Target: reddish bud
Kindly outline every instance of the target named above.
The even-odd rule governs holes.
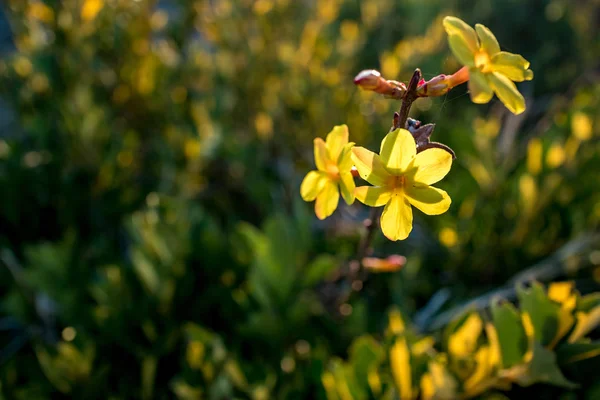
[[[363,258],[362,263],[365,268],[374,272],[392,272],[400,270],[406,263],[406,257],[399,255],[391,255],[384,259],[373,257],[367,257]]]
[[[450,89],[450,84],[449,77],[444,74],[441,74],[424,83],[419,85],[417,89],[417,96],[422,97],[431,97],[440,96],[446,94]]]
[[[365,90],[373,91],[380,94],[397,99],[402,99],[406,91],[406,87],[404,83],[391,80],[385,80],[377,70],[363,70],[355,77],[354,82],[355,84]]]
[[[354,79],[354,84],[355,84],[366,90],[375,90],[380,84],[381,79],[382,81],[381,75],[378,71],[374,70],[362,70]]]
[[[421,81],[418,86],[417,91],[417,97],[434,97],[443,95],[456,86],[465,82],[469,79],[468,67],[464,67],[452,75],[446,75],[442,74],[437,76],[426,82]]]

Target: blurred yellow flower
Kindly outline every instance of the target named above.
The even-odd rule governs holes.
[[[85,21],[90,21],[94,19],[104,6],[104,0],[86,0],[83,5],[81,11],[81,18]]]
[[[322,220],[331,215],[337,207],[339,200],[339,189],[347,204],[352,204],[354,200],[354,193],[355,185],[351,171],[352,165],[351,150],[355,143],[348,142],[349,133],[346,125],[334,126],[324,142],[322,138],[315,138],[314,143],[314,154],[317,170],[310,171],[305,177],[300,188],[302,198],[306,201],[312,201],[316,199],[315,212],[318,218]]]
[[[448,227],[444,227],[439,233],[439,239],[442,244],[447,247],[451,247],[455,246],[458,242],[458,235],[455,229]]]
[[[481,104],[489,103],[494,92],[508,109],[515,114],[521,114],[525,109],[525,101],[513,82],[520,82],[533,79],[533,73],[529,68],[530,63],[520,55],[502,51],[493,33],[486,27],[480,24],[476,24],[474,29],[458,18],[449,16],[444,18],[443,24],[448,36],[449,45],[453,53],[460,62],[469,68],[469,90],[472,101]]]
[[[353,147],[352,158],[359,173],[363,178],[374,186],[364,186],[356,188],[355,195],[358,200],[367,205],[374,207],[385,206],[380,222],[383,233],[390,240],[402,240],[407,238],[412,229],[412,205],[429,215],[438,215],[447,211],[451,203],[451,199],[445,191],[429,186],[439,181],[449,172],[452,162],[452,155],[446,151],[438,148],[431,148],[417,154],[415,141],[410,132],[404,129],[398,129],[386,135],[381,144],[380,156],[362,147]]]
[[[37,1],[30,4],[27,12],[28,16],[32,18],[46,23],[51,23],[54,19],[54,11],[50,7],[45,4]]]
[[[589,140],[592,136],[592,121],[588,115],[582,112],[576,112],[573,116],[571,122],[571,127],[573,135],[580,140]]]

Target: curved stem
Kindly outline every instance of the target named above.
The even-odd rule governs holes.
[[[377,229],[379,225],[379,219],[383,210],[383,207],[372,208],[369,218],[363,221],[366,230],[358,244],[355,257],[348,265],[348,270],[346,280],[348,284],[337,300],[336,307],[348,301],[353,292],[361,290],[364,282],[367,278],[367,272],[362,265],[362,260],[373,252],[371,246]],[[402,100],[401,106],[399,112],[394,112],[393,123],[390,132],[400,128],[406,128],[406,124],[412,104],[418,97],[416,91],[418,85],[422,78],[420,69],[416,69],[414,72],[408,85],[406,94]]]
[[[394,114],[393,123],[390,131],[393,131],[399,128],[406,128],[406,123],[412,104],[417,98],[416,90],[421,78],[421,73],[420,69],[416,69],[412,76],[407,88],[406,94],[402,100],[400,111]],[[364,224],[367,230],[359,243],[356,254],[355,260],[360,263],[365,256],[369,255],[369,248],[374,236],[374,233],[378,226],[378,221],[383,209],[382,207],[372,208],[369,218],[363,221]]]

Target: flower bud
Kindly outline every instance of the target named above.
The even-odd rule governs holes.
[[[464,67],[452,75],[441,74],[426,82],[421,81],[417,89],[417,93],[418,97],[434,97],[443,95],[456,86],[469,80],[468,69]]]
[[[450,83],[449,78],[446,74],[441,74],[422,84],[418,86],[417,91],[417,97],[434,97],[443,95],[447,93],[450,89]]]
[[[377,70],[363,70],[354,78],[354,83],[365,90],[373,91],[380,94],[397,99],[403,98],[406,91],[406,87],[404,83],[391,80],[385,80]]]
[[[393,272],[401,269],[406,263],[406,257],[399,255],[391,255],[384,259],[373,257],[367,257],[363,258],[362,263],[365,268],[373,272]]]

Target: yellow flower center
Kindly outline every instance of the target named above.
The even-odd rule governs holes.
[[[338,180],[340,177],[339,169],[337,165],[336,164],[332,162],[328,162],[326,165],[326,171],[329,176],[334,180]]]
[[[489,56],[487,52],[483,50],[479,50],[474,56],[474,60],[476,68],[477,68],[483,73],[488,73],[492,72],[491,65],[491,61]]]
[[[393,176],[389,178],[388,182],[388,186],[389,186],[394,189],[397,188],[403,188],[406,184],[406,179],[404,175],[399,175],[401,176]]]

